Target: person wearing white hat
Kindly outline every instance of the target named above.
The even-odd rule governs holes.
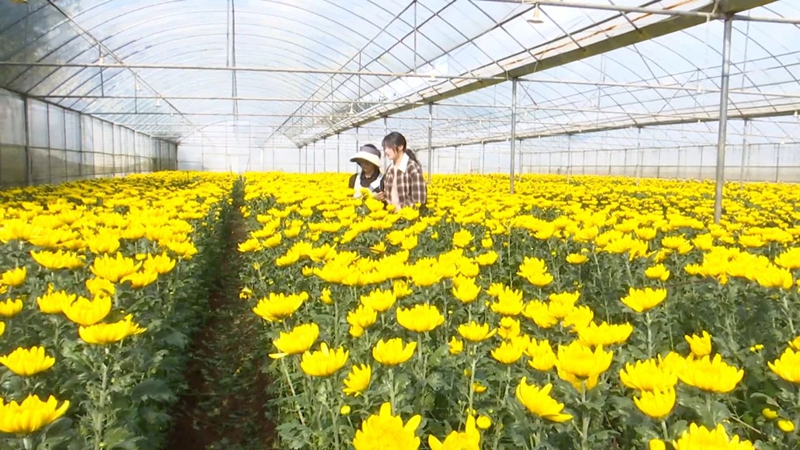
[[[350,158],[350,162],[355,162],[359,167],[357,173],[352,175],[349,180],[349,187],[353,189],[355,198],[361,198],[361,189],[368,189],[370,193],[374,196],[378,193],[383,191],[383,175],[380,170],[381,162],[381,153],[373,144],[364,144],[354,156]]]

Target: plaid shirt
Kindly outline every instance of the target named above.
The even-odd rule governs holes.
[[[404,155],[397,167],[390,167],[384,178],[384,191],[386,195],[387,201],[391,201],[390,196],[394,185],[396,182],[400,207],[414,206],[416,204],[424,205],[427,200],[427,187],[424,178],[424,174],[420,165],[416,162],[410,159],[408,155]]]

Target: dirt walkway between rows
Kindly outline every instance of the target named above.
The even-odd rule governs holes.
[[[242,262],[236,245],[246,239],[247,232],[239,208],[242,199],[234,197],[234,207],[230,219],[230,232],[223,244],[225,248],[218,280],[209,297],[210,314],[203,328],[194,337],[191,348],[192,356],[185,374],[189,389],[179,400],[173,412],[175,421],[166,450],[259,450],[272,448],[275,426],[267,419],[268,401],[266,391],[268,379],[261,369],[268,363],[266,351],[258,346],[258,317],[248,309],[247,303],[239,299],[240,285],[238,276]]]

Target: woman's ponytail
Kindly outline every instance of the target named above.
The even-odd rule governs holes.
[[[412,161],[422,168],[421,164],[416,156],[415,152],[409,149],[408,150],[406,139],[401,133],[397,132],[392,132],[385,136],[382,142],[382,146],[385,148],[397,149],[402,147],[409,158]]]

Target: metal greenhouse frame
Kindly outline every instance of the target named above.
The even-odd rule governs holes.
[[[452,163],[452,172],[487,170],[487,163],[509,174],[512,194],[516,175],[526,172],[587,173],[711,178],[716,182],[715,220],[719,222],[726,169],[738,169],[738,180],[800,181],[800,150],[793,138],[800,126],[800,7],[789,0],[433,0],[345,1],[237,0],[211,1],[31,0],[26,3],[0,2],[0,88],[0,102],[9,112],[0,124],[0,185],[66,180],[84,176],[85,167],[99,167],[80,153],[95,152],[110,156],[112,170],[99,169],[99,175],[166,169],[317,171],[317,154],[324,170],[342,171],[342,162],[354,147],[399,128],[425,158],[429,177]],[[77,145],[69,146],[37,138],[51,125],[27,114],[41,106],[78,122],[77,128],[62,127]],[[36,176],[36,158],[46,158],[48,168],[62,157],[67,168],[53,177]],[[24,150],[26,179],[9,175],[18,164]],[[775,165],[752,165],[752,159],[774,155]],[[159,151],[141,153],[147,138]],[[94,142],[97,126],[104,137]],[[657,163],[644,164],[655,152]],[[77,173],[68,163],[77,159]]]

